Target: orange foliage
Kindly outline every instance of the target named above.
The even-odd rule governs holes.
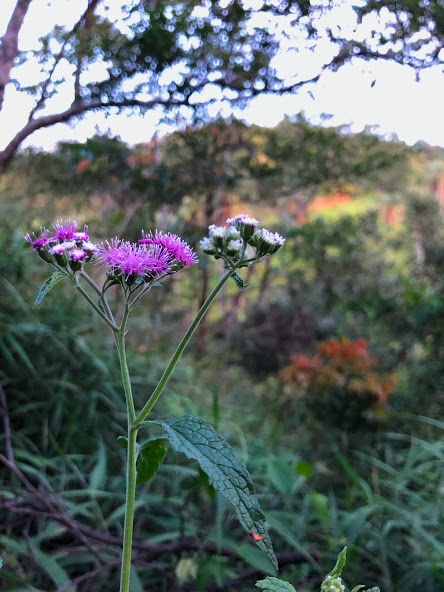
[[[75,170],[76,174],[82,174],[85,170],[89,169],[91,165],[91,161],[89,159],[85,158],[78,163],[78,164]]]
[[[350,195],[338,192],[332,196],[328,196],[320,197],[315,198],[308,208],[311,211],[315,211],[338,206],[350,201]]]
[[[379,405],[384,404],[395,386],[395,379],[393,375],[383,376],[374,370],[375,361],[368,352],[368,345],[364,339],[350,340],[345,337],[340,340],[332,339],[319,343],[316,355],[310,357],[300,354],[293,354],[290,358],[291,364],[282,370],[280,374],[280,380],[285,384],[294,383],[305,386],[310,393],[320,392],[325,395],[331,387],[340,387],[345,390],[360,396],[370,396],[374,404]]]

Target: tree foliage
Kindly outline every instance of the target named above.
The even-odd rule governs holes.
[[[36,0],[17,0],[0,45],[0,112],[4,106],[8,86],[14,85],[18,92],[32,98],[32,104],[23,125],[0,154],[0,170],[7,166],[24,140],[37,130],[81,116],[89,111],[116,109],[158,110],[160,116],[208,117],[207,104],[213,101],[243,104],[261,92],[283,93],[296,91],[304,83],[318,80],[325,69],[336,69],[351,59],[388,59],[420,69],[442,63],[442,47],[444,35],[444,6],[442,0],[364,0],[358,7],[349,2],[323,2],[262,0],[254,3],[238,0],[208,2],[204,0],[182,3],[165,0],[135,0],[124,2],[119,10],[110,0],[88,0],[86,7],[72,28],[59,23],[33,47],[19,44],[19,37],[27,20],[35,18]],[[273,60],[283,43],[293,51],[313,51],[321,42],[327,46],[325,57],[307,79],[296,71],[290,80],[283,80],[273,66]],[[27,81],[21,68],[25,63],[33,66],[36,75],[32,82]],[[51,104],[51,99],[65,93],[65,107],[56,110]],[[339,24],[345,18],[350,22],[345,33]]]

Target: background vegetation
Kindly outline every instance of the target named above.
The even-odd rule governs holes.
[[[350,550],[344,581],[379,586],[384,592],[439,591],[444,586],[443,417],[442,351],[443,345],[443,239],[444,151],[421,145],[411,149],[363,134],[351,136],[337,130],[313,127],[300,119],[269,130],[220,121],[130,149],[117,139],[99,135],[82,144],[63,143],[55,153],[23,152],[0,180],[0,400],[3,417],[0,514],[1,581],[3,590],[78,591],[117,590],[124,498],[123,451],[116,440],[124,431],[124,401],[111,334],[67,286],[60,285],[35,311],[32,307],[37,291],[50,272],[22,239],[28,230],[69,216],[88,225],[95,242],[117,235],[136,241],[142,227],[177,232],[196,247],[209,223],[223,224],[227,217],[246,211],[288,238],[284,249],[266,266],[246,272],[247,291],[230,284],[198,331],[154,412],[160,418],[191,411],[209,421],[230,441],[249,468],[270,527],[283,578],[293,583],[299,592],[315,590],[345,544]],[[169,453],[157,476],[138,491],[135,531],[133,591],[251,590],[256,580],[275,571],[264,555],[247,540],[232,512],[217,495],[194,463]],[[131,320],[130,363],[138,406],[151,391],[183,331],[220,272],[216,264],[201,253],[200,264],[152,293]],[[122,305],[116,292],[113,305]]]

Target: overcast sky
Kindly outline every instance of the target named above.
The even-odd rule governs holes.
[[[352,131],[358,132],[371,125],[378,134],[394,134],[410,145],[421,139],[433,145],[444,146],[444,76],[441,68],[435,67],[421,73],[420,81],[415,81],[415,71],[395,63],[385,62],[365,62],[356,60],[354,64],[348,64],[335,73],[326,72],[317,84],[304,87],[298,94],[283,97],[263,96],[257,97],[241,115],[247,122],[267,126],[274,126],[286,115],[293,116],[302,111],[312,123],[319,123],[324,120],[329,125],[349,125]],[[86,115],[83,121],[72,124],[60,124],[33,134],[24,144],[52,149],[59,140],[84,140],[95,132],[109,130],[131,144],[149,140],[155,131],[166,132],[167,128],[159,125],[157,114],[152,112],[144,115],[112,115],[107,118],[105,114],[91,113]],[[54,22],[73,24],[79,16],[79,0],[57,0],[54,7],[49,8],[45,0],[35,0],[34,11],[30,10],[20,43],[22,48],[36,47],[38,37],[48,32]],[[25,122],[27,101],[10,85],[6,97],[6,104],[0,116],[0,150],[4,147]],[[296,53],[284,52],[276,58],[275,65],[282,76],[291,75],[295,69]],[[0,35],[3,33],[16,0],[0,0]],[[66,108],[68,97],[62,95],[54,103],[54,109],[58,107]],[[28,76],[31,84],[33,73],[23,69],[22,78]],[[306,54],[304,63],[309,67]],[[219,107],[214,106],[214,115]]]

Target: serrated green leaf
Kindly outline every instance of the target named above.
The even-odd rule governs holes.
[[[35,302],[33,306],[34,309],[40,304],[43,299],[65,276],[65,274],[58,272],[54,272],[42,286],[40,289]]]
[[[255,586],[268,592],[296,592],[295,588],[291,584],[287,582],[274,577],[268,577],[263,580],[256,582]]]
[[[189,415],[168,420],[148,422],[161,426],[165,431],[172,448],[178,452],[184,453],[188,458],[197,460],[203,471],[208,475],[211,485],[222,494],[224,498],[233,505],[240,523],[250,533],[256,535],[255,541],[268,555],[277,569],[277,563],[265,523],[265,517],[260,508],[250,476],[245,466],[235,455],[232,449],[223,437],[216,433],[214,429],[203,420]]]
[[[138,451],[137,464],[137,477],[136,482],[139,484],[146,482],[157,472],[168,450],[169,446],[168,439],[164,438],[154,438],[156,439],[151,439],[141,444]]]
[[[241,277],[235,272],[230,276],[233,279],[239,289],[244,290],[248,287],[249,283],[245,285]]]
[[[333,569],[327,576],[329,576],[332,578],[336,578],[341,576],[341,574],[346,562],[346,557],[347,547],[343,547],[345,548],[339,553],[337,561],[335,566]]]

